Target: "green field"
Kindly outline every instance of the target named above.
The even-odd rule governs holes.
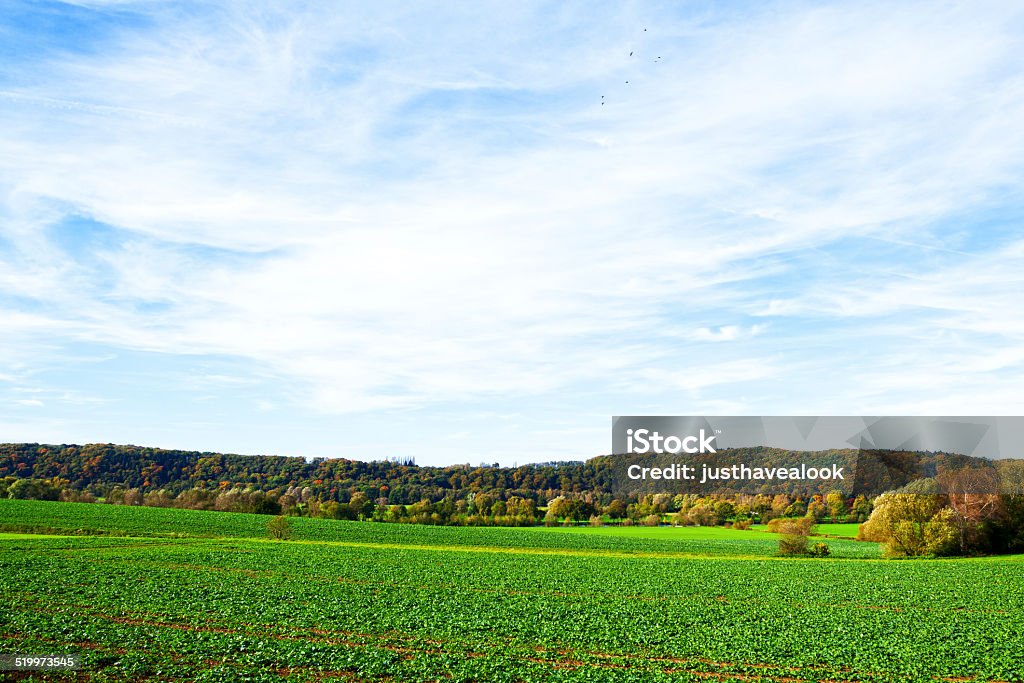
[[[36,675],[32,680],[365,681],[849,681],[1024,680],[1024,558],[892,561],[879,559],[877,545],[828,538],[837,556],[824,559],[775,558],[772,534],[718,529],[461,529],[297,519],[294,541],[266,540],[267,516],[4,500],[0,511],[0,573],[5,589],[0,601],[0,652],[82,652],[87,663],[81,673]],[[31,535],[9,531],[31,528],[81,536]],[[125,535],[87,536],[96,530]]]
[[[581,533],[602,536],[615,536],[627,538],[677,539],[700,539],[729,540],[742,539],[748,536],[750,531],[767,531],[767,525],[753,525],[750,530],[741,532],[721,527],[677,527],[667,526],[651,527],[637,525],[633,526],[615,526],[593,527],[576,526],[570,527],[557,526],[553,527],[528,527],[529,531]],[[814,534],[842,539],[855,539],[860,524],[832,523],[823,523],[814,526]],[[838,547],[848,547],[843,542]]]
[[[828,536],[844,538],[856,538],[858,531],[860,525],[855,523],[845,524],[847,523],[820,523],[815,528],[817,534]]]

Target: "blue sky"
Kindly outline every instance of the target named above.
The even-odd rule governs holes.
[[[198,3],[127,1],[3,3],[0,29],[0,441],[132,443],[175,448],[367,459],[412,455],[419,463],[518,462],[586,458],[609,450],[612,414],[1021,415],[1024,367],[1024,10],[1011,3],[350,3]]]

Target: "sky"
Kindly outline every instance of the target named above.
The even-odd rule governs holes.
[[[1021,415],[1024,403],[1024,11],[1020,3],[638,2],[244,2],[0,2],[0,442],[116,443],[223,452],[376,459],[413,457],[421,464],[578,460],[609,452],[614,415]]]

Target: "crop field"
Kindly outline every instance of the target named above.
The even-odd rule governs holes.
[[[774,536],[765,532],[666,528],[666,537],[533,529],[460,529],[296,519],[291,542],[266,539],[267,517],[222,513],[0,500],[0,653],[82,653],[85,663],[78,673],[8,674],[9,680],[296,681],[544,681],[577,682],[622,681],[1024,681],[1024,558],[895,561],[879,559],[876,545],[828,538],[836,556],[822,559],[775,558]]]
[[[298,539],[324,542],[440,546],[478,546],[490,548],[528,548],[567,551],[577,547],[596,552],[715,555],[763,557],[774,554],[777,547],[775,538],[768,534],[719,528],[625,527],[609,528],[471,528],[437,527],[401,524],[380,524],[296,518],[292,520]],[[126,536],[237,538],[266,538],[268,517],[262,515],[75,503],[55,503],[36,501],[0,500],[0,531],[100,532]],[[828,542],[836,557],[879,557],[878,545],[834,539]]]

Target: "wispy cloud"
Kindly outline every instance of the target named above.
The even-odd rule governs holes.
[[[969,392],[1020,380],[1021,315],[1011,302],[1020,291],[1019,190],[1024,152],[1021,12],[1005,3],[730,6],[698,11],[635,6],[597,11],[589,4],[464,7],[82,2],[52,14],[101,26],[102,40],[76,46],[57,20],[42,28],[12,23],[3,30],[25,41],[46,30],[46,47],[0,68],[0,313],[8,334],[0,342],[7,363],[45,377],[55,392],[97,382],[112,406],[139,393],[170,391],[178,405],[215,390],[238,409],[186,439],[213,438],[217,447],[255,450],[232,435],[248,420],[323,414],[299,449],[370,442],[345,436],[351,425],[413,410],[412,434],[445,411],[483,404],[500,413],[561,410],[559,452],[598,453],[605,442],[604,415],[634,412],[708,412],[711,405],[755,412],[847,412],[919,405],[963,413]],[[123,354],[63,380],[57,369],[78,346]],[[509,435],[504,457],[525,462],[541,437]],[[134,414],[130,435],[145,442],[153,421]],[[998,389],[999,405],[1020,411],[1020,399]],[[476,436],[459,441],[472,450],[490,443]],[[217,367],[178,371],[191,361]],[[846,396],[818,400],[840,385]]]
[[[43,401],[36,399],[21,399],[16,402],[17,404],[22,406],[37,407],[42,407],[45,405]]]

